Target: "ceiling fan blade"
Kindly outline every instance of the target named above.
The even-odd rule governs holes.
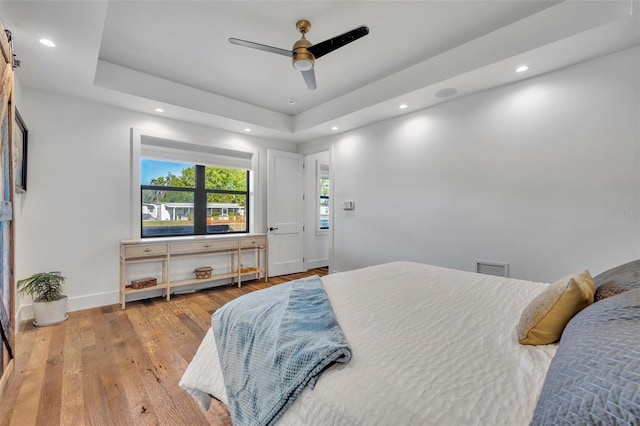
[[[331,52],[368,34],[369,32],[369,28],[365,26],[361,26],[343,34],[338,36],[311,46],[308,49],[314,56],[317,59]]]
[[[310,69],[306,71],[301,71],[303,77],[308,89],[311,90],[315,90],[317,86],[316,85],[315,73],[313,68]]]
[[[230,43],[239,45],[256,49],[269,52],[278,54],[289,57],[293,55],[292,51],[271,46],[261,44],[249,41],[247,41],[235,38],[228,38]]]

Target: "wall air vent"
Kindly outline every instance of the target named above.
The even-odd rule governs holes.
[[[475,260],[475,271],[478,273],[505,277],[509,277],[509,264],[504,262],[487,261],[481,260]]]

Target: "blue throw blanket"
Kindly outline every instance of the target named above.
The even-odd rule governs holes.
[[[312,388],[321,372],[335,362],[348,362],[351,357],[351,350],[339,325],[319,277],[315,276],[282,284],[248,294],[230,302],[214,313],[212,323],[228,398],[228,406],[234,425],[269,425],[275,423],[303,389],[308,385]]]

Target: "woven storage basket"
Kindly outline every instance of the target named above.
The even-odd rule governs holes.
[[[157,279],[148,277],[149,278],[145,278],[134,280],[132,280],[130,287],[133,289],[140,289],[145,288],[152,287],[157,285]]]
[[[195,275],[197,279],[201,279],[210,278],[212,274],[213,268],[211,267],[199,267],[194,270]]]

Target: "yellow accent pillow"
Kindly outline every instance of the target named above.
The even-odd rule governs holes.
[[[526,345],[540,345],[552,343],[559,340],[565,327],[572,318],[583,309],[594,302],[595,284],[589,272],[585,270],[584,272],[565,277],[551,284],[531,301],[522,313],[516,329],[518,335],[519,343]]]

